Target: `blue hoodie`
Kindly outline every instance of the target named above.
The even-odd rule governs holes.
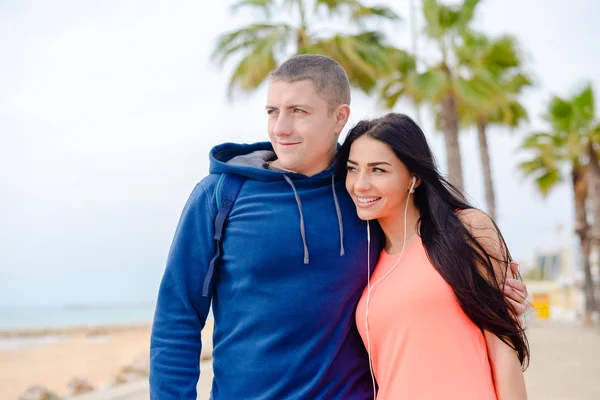
[[[150,384],[152,400],[196,399],[202,329],[212,304],[214,318],[212,399],[371,399],[373,392],[366,351],[355,326],[355,308],[367,281],[367,255],[366,224],[356,216],[355,207],[342,182],[334,179],[335,165],[312,177],[268,168],[265,161],[275,156],[269,143],[259,143],[251,145],[223,144],[212,149],[210,155],[210,174],[197,185],[186,204],[177,228],[160,288],[152,333]],[[202,289],[210,260],[216,251],[213,241],[218,177],[223,173],[237,173],[246,178],[231,212],[225,232],[222,261],[216,267],[210,296],[202,297]],[[375,265],[378,243],[372,243],[372,265]]]

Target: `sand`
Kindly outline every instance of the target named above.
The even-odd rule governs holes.
[[[14,399],[28,386],[36,383],[45,385],[62,395],[67,394],[66,383],[74,376],[86,377],[92,382],[102,387],[112,380],[119,369],[133,360],[148,349],[150,327],[123,327],[119,329],[70,330],[69,340],[14,350],[0,350],[0,400]],[[582,328],[579,324],[535,323],[528,330],[532,353],[531,365],[525,374],[530,400],[594,400],[600,398],[600,381],[596,378],[600,367],[600,332],[597,328]],[[201,379],[198,386],[198,399],[207,399],[211,384],[212,372],[209,364],[203,365]],[[210,348],[210,333],[213,326],[208,326],[203,333],[208,351]],[[86,332],[105,332],[91,341]],[[135,398],[148,400],[147,393]],[[106,334],[111,341],[106,341]]]
[[[142,326],[83,328],[37,332],[0,332],[0,339],[3,344],[0,348],[0,399],[7,400],[16,399],[27,388],[34,385],[41,385],[55,392],[61,396],[69,395],[68,382],[74,377],[83,378],[99,389],[110,385],[121,368],[131,364],[138,358],[147,356],[149,348],[151,325]],[[18,342],[40,342],[15,349],[7,349],[7,344]],[[211,337],[208,333],[212,327],[208,326],[203,333],[203,337]]]

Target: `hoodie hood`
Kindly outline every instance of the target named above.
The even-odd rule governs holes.
[[[284,176],[292,180],[303,179],[318,179],[331,180],[335,172],[335,161],[325,170],[316,175],[309,177],[302,174],[280,170],[273,168],[269,168],[267,162],[275,159],[276,155],[270,142],[260,142],[253,144],[247,144],[225,143],[214,147],[209,153],[210,165],[209,172],[212,174],[234,173],[252,179],[263,181],[274,181],[284,179]]]
[[[293,180],[304,180],[308,181],[321,180],[330,185],[337,218],[340,240],[340,256],[345,255],[344,244],[344,230],[342,216],[336,190],[335,172],[336,168],[335,159],[327,169],[314,176],[310,177],[297,173],[269,168],[268,161],[274,160],[276,156],[270,142],[261,142],[254,144],[243,144],[227,143],[214,147],[210,153],[210,173],[219,174],[237,174],[249,179],[268,182],[285,180],[289,185],[294,195],[298,210],[300,234],[304,249],[304,264],[310,264],[309,249],[307,243],[304,213],[303,213],[301,196]]]

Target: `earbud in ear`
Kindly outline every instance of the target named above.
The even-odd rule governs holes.
[[[414,193],[414,187],[417,181],[416,175],[412,177],[412,182],[411,187],[409,191],[410,194]]]

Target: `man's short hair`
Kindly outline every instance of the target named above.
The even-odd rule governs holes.
[[[318,95],[326,101],[328,105],[329,113],[333,112],[338,106],[345,104],[349,105],[351,100],[351,94],[349,80],[345,71],[340,64],[331,58],[326,56],[314,54],[303,54],[291,58],[284,62],[275,70],[270,73],[270,80],[281,80],[291,83],[304,80],[309,80],[313,81]]]

